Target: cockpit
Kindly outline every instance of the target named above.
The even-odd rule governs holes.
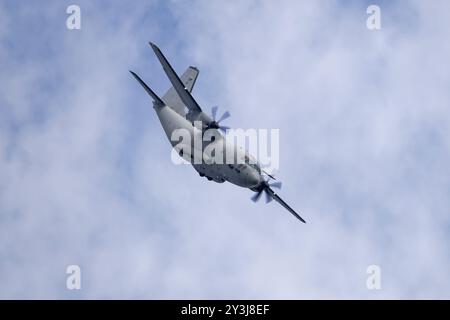
[[[261,169],[259,164],[255,158],[253,156],[246,154],[245,157],[245,163],[249,165],[251,167],[255,169],[259,174],[261,173]]]

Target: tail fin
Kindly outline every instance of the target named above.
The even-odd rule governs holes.
[[[186,113],[185,109],[185,105],[180,98],[173,85],[162,97],[162,99],[165,103],[168,106],[184,117]],[[190,66],[183,74],[180,78],[186,89],[191,92],[198,76],[199,72],[197,68]]]
[[[130,70],[130,72],[134,77],[141,85],[152,98],[153,99],[155,104],[161,107],[165,105],[163,101],[150,89],[147,85],[137,74]]]

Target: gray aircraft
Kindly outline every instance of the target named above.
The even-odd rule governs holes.
[[[136,73],[129,71],[153,99],[153,106],[158,116],[162,126],[173,147],[182,158],[189,161],[201,177],[205,177],[209,180],[221,183],[227,181],[241,187],[247,188],[255,192],[252,199],[255,203],[265,193],[267,203],[274,199],[304,224],[305,220],[301,217],[284,201],[271,188],[281,188],[281,182],[275,180],[273,176],[263,170],[258,162],[244,150],[229,141],[220,132],[228,129],[220,123],[231,115],[227,111],[217,120],[217,107],[212,107],[212,118],[204,112],[191,94],[199,72],[197,68],[190,66],[180,78],[171,66],[159,48],[150,41],[150,45],[161,64],[172,85],[162,98],[158,97]],[[223,149],[224,156],[228,152],[233,153],[233,161],[215,162],[205,158],[205,148],[219,146]],[[174,141],[173,133],[180,129],[188,132],[194,139],[199,138],[203,141],[207,132],[210,136],[207,143],[200,146],[201,150],[195,150],[199,148],[191,141],[184,145],[178,140]],[[202,159],[195,161],[196,151],[200,151]]]

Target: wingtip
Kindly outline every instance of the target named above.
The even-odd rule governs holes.
[[[139,81],[140,83],[141,80],[139,76],[134,72],[131,70],[129,70],[129,71],[135,79]]]
[[[295,217],[303,223],[306,224],[306,222],[299,214],[295,213]]]
[[[153,50],[159,50],[159,47],[154,43],[150,41],[149,40],[149,44]]]

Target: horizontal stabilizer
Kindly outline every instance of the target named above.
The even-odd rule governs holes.
[[[159,106],[163,106],[165,105],[163,101],[150,89],[147,85],[137,74],[130,70],[130,72],[134,77],[141,85],[152,98],[157,105]]]

